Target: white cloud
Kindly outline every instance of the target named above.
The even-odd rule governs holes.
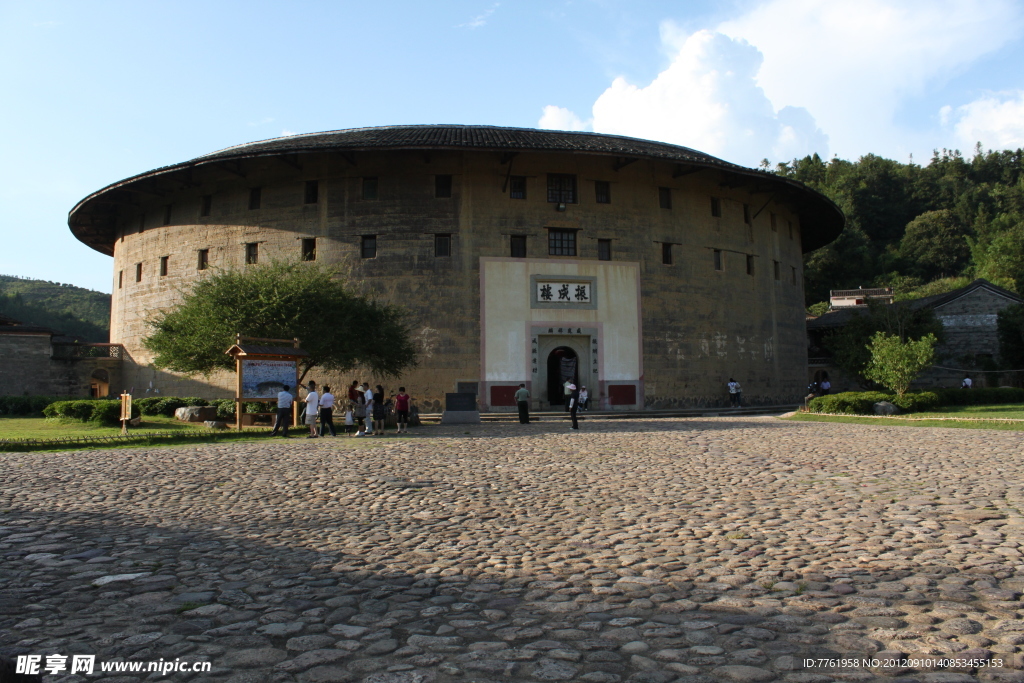
[[[297,132],[286,129],[282,129],[281,136],[284,137],[297,135]]]
[[[908,110],[982,57],[1019,38],[1024,30],[1024,4],[1015,0],[762,0],[715,28],[689,32],[668,21],[661,25],[662,45],[671,62],[649,85],[634,85],[620,77],[594,102],[592,119],[586,122],[572,112],[553,105],[545,108],[540,126],[573,129],[570,124],[591,125],[596,132],[624,134],[690,146],[738,163],[756,165],[763,156],[777,162],[816,151],[824,157],[831,152],[850,159],[871,152],[898,158],[910,152],[930,151],[949,121],[955,121],[958,136],[980,131],[993,140],[1017,140],[1021,115],[1018,100],[984,98],[958,109],[943,110],[925,126],[919,123],[911,130],[897,122],[897,114],[907,121]],[[924,116],[935,116],[929,107]]]
[[[467,22],[457,25],[456,28],[464,28],[475,29],[486,25],[487,21],[500,5],[501,4],[496,2],[488,9],[479,15]]]
[[[787,105],[806,108],[827,132],[839,156],[856,156],[867,152],[896,153],[908,135],[894,123],[896,112],[908,101],[940,85],[978,59],[1020,36],[1024,23],[1024,5],[1011,0],[785,0],[767,0],[746,13],[717,27],[719,31],[757,46],[765,59],[756,80],[777,108]]]
[[[828,141],[807,111],[788,106],[777,112],[755,81],[762,59],[758,49],[745,42],[703,29],[689,36],[679,46],[674,61],[647,86],[639,87],[618,77],[593,105],[592,128],[598,132],[649,138],[691,147],[746,165],[755,165],[763,158],[786,159],[816,151],[823,154],[827,152]],[[564,108],[547,106],[539,126],[576,130],[571,124],[582,124],[579,117]]]
[[[572,131],[577,131],[590,130],[593,121],[584,121],[573,112],[565,108],[552,105],[544,106],[543,112],[538,124],[538,128],[545,129]]]
[[[1012,92],[996,93],[979,99],[956,109],[954,131],[963,149],[970,149],[979,141],[986,149],[1014,149],[1024,147],[1024,91],[1020,90]]]

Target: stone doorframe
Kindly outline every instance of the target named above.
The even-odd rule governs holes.
[[[589,387],[592,396],[596,397],[599,384],[598,359],[599,331],[598,327],[568,327],[563,323],[561,327],[535,324],[531,326],[531,384],[534,390],[531,405],[533,410],[550,410],[550,400],[547,394],[547,359],[553,350],[562,346],[571,348],[578,356],[580,384]]]

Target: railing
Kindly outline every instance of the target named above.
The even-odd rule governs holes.
[[[60,360],[77,360],[91,358],[107,358],[123,360],[126,356],[123,344],[95,343],[91,344],[53,344],[52,358]]]

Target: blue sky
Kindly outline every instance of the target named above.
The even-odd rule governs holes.
[[[1024,148],[1024,0],[767,0],[648,2],[607,0],[396,2],[62,2],[3,0],[0,4],[0,216],[0,273],[33,277],[111,291],[111,260],[76,242],[66,226],[67,213],[78,200],[112,181],[239,143],[297,133],[389,124],[456,123],[558,128],[630,135],[684,144],[752,167],[765,157],[773,163],[809,153],[852,158],[869,153],[925,163],[935,148]]]

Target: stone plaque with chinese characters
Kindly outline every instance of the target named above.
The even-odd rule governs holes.
[[[596,294],[596,278],[591,276],[532,275],[530,296],[532,308],[593,309],[597,309]]]

